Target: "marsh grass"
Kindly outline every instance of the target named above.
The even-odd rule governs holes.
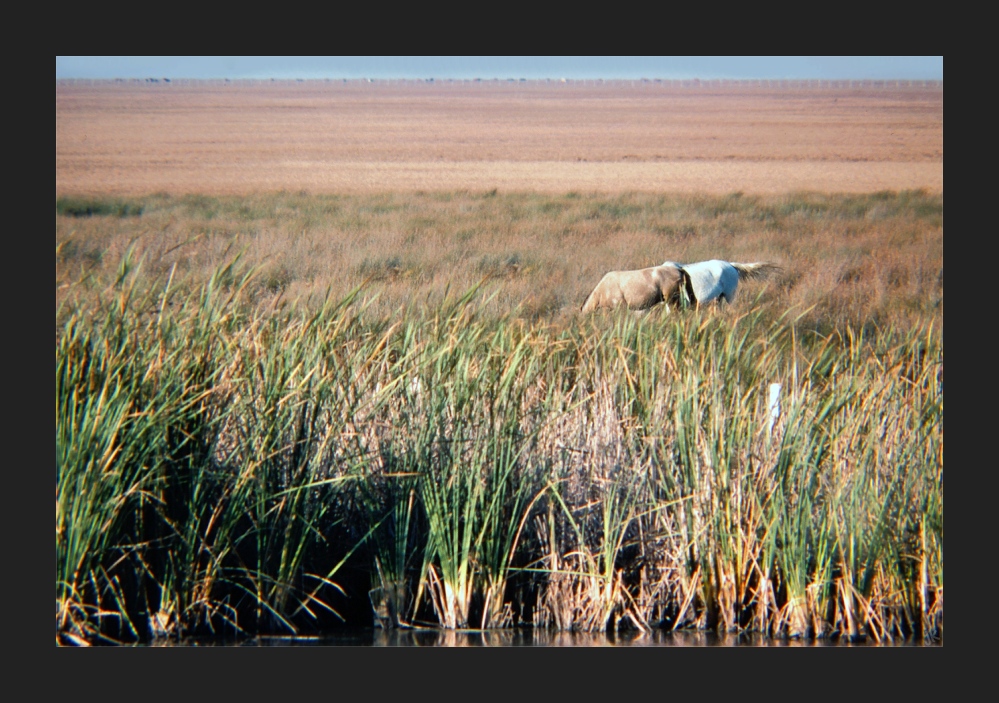
[[[487,629],[522,623],[559,630],[704,629],[795,637],[943,637],[943,398],[942,285],[942,201],[922,193],[723,199],[455,194],[444,196],[317,198],[284,194],[248,200],[147,198],[138,218],[57,216],[56,474],[57,636],[61,641],[130,640],[193,633],[303,633],[347,623]],[[602,268],[613,268],[615,245],[652,260],[707,258],[719,241],[731,241],[731,260],[777,259],[789,273],[771,284],[747,283],[736,304],[720,309],[580,316],[575,310]],[[883,266],[837,254],[845,240],[895,264],[896,291],[918,283],[909,303],[892,292],[875,301]],[[770,432],[767,387],[782,383],[782,416]],[[466,237],[483,224],[503,221],[510,234]],[[849,265],[852,294],[842,299],[827,273],[840,284]],[[721,234],[755,220],[764,224],[742,235]],[[598,254],[579,253],[589,236]],[[285,271],[275,289],[272,264]],[[880,245],[895,236],[910,245]]]
[[[166,275],[176,265],[178,281],[205,281],[238,250],[247,264],[260,270],[250,290],[260,303],[278,299],[318,308],[328,296],[339,299],[364,282],[375,313],[385,316],[415,300],[440,304],[448,289],[465,291],[485,278],[495,295],[486,310],[497,316],[511,311],[526,321],[569,322],[606,270],[648,267],[666,260],[687,261],[721,258],[733,261],[771,261],[782,265],[782,274],[768,282],[742,285],[739,307],[768,307],[776,317],[786,310],[808,311],[798,323],[826,334],[846,324],[905,327],[930,318],[942,326],[942,195],[911,191],[848,195],[794,193],[783,196],[677,196],[634,193],[615,196],[583,194],[480,193],[462,192],[342,196],[283,193],[242,198],[154,195],[129,201],[73,199],[74,207],[96,213],[84,219],[68,215],[65,199],[56,202],[57,301],[109,284],[129,246],[144,260],[147,273]],[[140,216],[122,217],[116,214],[123,208]]]

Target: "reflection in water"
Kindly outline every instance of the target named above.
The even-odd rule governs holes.
[[[879,643],[871,639],[864,642],[854,643],[847,640],[797,640],[770,638],[754,634],[740,635],[703,632],[677,632],[657,631],[647,634],[638,632],[620,633],[586,633],[558,632],[525,628],[479,631],[460,631],[429,629],[387,630],[369,628],[365,629],[348,629],[320,637],[297,638],[287,637],[260,637],[241,642],[199,642],[200,645],[223,644],[249,646],[351,646],[400,647],[504,647],[527,646],[560,647],[671,646],[687,647],[734,646],[767,647],[914,646],[939,646],[940,643],[924,643],[918,640],[910,640]],[[195,644],[190,641],[173,644]]]

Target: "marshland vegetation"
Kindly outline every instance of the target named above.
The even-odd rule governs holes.
[[[529,625],[554,631],[701,629],[797,637],[943,637],[943,198],[927,192],[700,196],[460,192],[339,196],[280,193],[243,197],[57,198],[56,209],[57,638],[63,641],[126,641],[166,635],[319,632],[342,623],[477,629]],[[777,262],[783,270],[769,281],[742,283],[737,303],[714,310],[582,315],[578,308],[605,271],[711,259]],[[782,383],[781,415],[770,431],[767,388]]]

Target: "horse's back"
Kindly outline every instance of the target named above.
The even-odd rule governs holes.
[[[737,289],[739,276],[738,272],[729,262],[720,260],[709,260],[683,266],[690,277],[695,296],[699,303],[708,303],[722,296],[731,303]]]
[[[617,280],[624,300],[630,310],[642,310],[650,308],[663,300],[663,284],[664,277],[657,267],[628,271],[619,271]]]
[[[623,304],[633,310],[645,310],[667,299],[678,284],[681,278],[680,270],[670,267],[659,266],[627,271],[612,271],[605,274],[582,306],[582,311],[587,312],[600,308],[611,308]]]
[[[733,302],[741,278],[763,278],[780,269],[779,265],[766,262],[738,263],[723,260],[713,259],[689,264],[680,264],[670,261],[663,262],[662,266],[673,266],[685,270],[689,276],[694,295],[699,304],[706,304],[723,297],[728,302]]]

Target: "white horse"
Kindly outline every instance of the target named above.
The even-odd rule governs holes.
[[[644,311],[660,303],[665,303],[668,312],[670,304],[679,305],[685,300],[690,300],[693,292],[690,283],[690,278],[683,267],[672,265],[661,266],[629,271],[612,271],[605,274],[583,304],[582,313],[602,308],[612,308],[625,304],[629,310]]]
[[[663,262],[662,266],[674,266],[686,272],[689,276],[695,300],[699,306],[715,301],[733,302],[740,278],[764,278],[781,269],[779,265],[767,262],[737,263],[718,260],[710,260],[689,264],[681,264],[670,261]]]

